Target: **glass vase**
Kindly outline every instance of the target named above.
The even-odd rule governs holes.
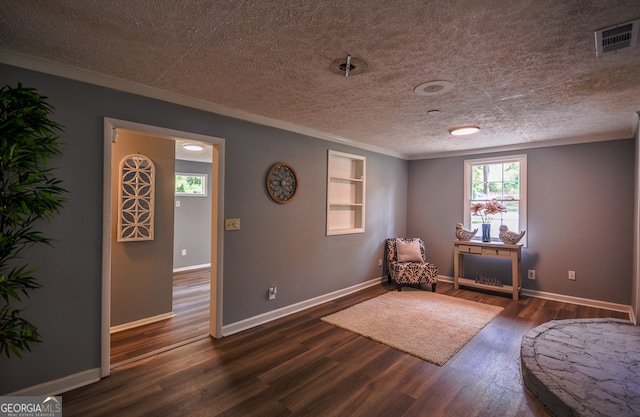
[[[483,223],[482,226],[482,242],[490,242],[491,240],[491,227],[490,229],[491,224],[487,223]]]

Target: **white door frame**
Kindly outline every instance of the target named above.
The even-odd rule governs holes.
[[[101,344],[101,377],[107,377],[110,372],[110,328],[111,306],[111,252],[112,200],[113,196],[112,171],[112,145],[116,138],[116,129],[120,128],[169,139],[185,139],[209,143],[213,145],[212,167],[217,167],[217,182],[212,182],[211,237],[211,285],[210,300],[214,301],[214,308],[210,307],[209,334],[216,338],[222,337],[222,300],[223,242],[224,172],[225,140],[220,138],[148,125],[139,123],[109,118],[104,118],[104,150],[103,173],[103,201],[102,298]]]

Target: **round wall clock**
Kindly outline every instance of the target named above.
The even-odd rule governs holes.
[[[274,201],[282,204],[290,202],[295,197],[297,190],[297,178],[296,173],[292,166],[285,163],[277,163],[271,167],[267,176],[267,189],[269,194]]]

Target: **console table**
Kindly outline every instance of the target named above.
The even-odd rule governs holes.
[[[460,285],[471,287],[481,288],[500,292],[511,293],[514,300],[518,300],[522,282],[521,269],[521,251],[522,245],[468,241],[454,240],[454,288],[458,289]],[[465,255],[485,256],[511,259],[512,271],[512,285],[504,285],[500,286],[477,282],[475,280],[464,278],[464,259]]]

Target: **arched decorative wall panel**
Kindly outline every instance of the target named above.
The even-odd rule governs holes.
[[[155,166],[149,158],[140,154],[132,154],[123,158],[120,163],[120,184],[119,188],[117,238],[117,242],[154,240],[154,214],[155,180]]]

